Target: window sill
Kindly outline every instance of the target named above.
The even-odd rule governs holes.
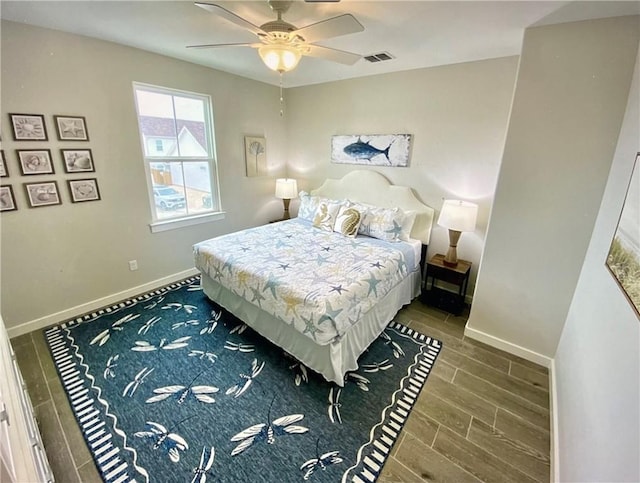
[[[224,219],[225,217],[225,212],[216,212],[193,216],[186,218],[181,218],[154,222],[149,225],[152,233],[162,232],[181,228],[209,222]]]

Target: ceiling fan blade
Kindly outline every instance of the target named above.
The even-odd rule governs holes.
[[[197,49],[213,48],[228,47],[257,47],[263,44],[247,43],[225,43],[223,44],[212,44],[192,45],[186,46],[186,48]]]
[[[336,62],[347,65],[352,65],[363,57],[358,54],[325,47],[316,45],[308,45],[309,49],[310,50],[303,55],[319,58]]]
[[[233,12],[219,5],[202,2],[195,2],[195,5],[217,15],[218,15],[235,24],[256,34],[264,32],[259,26],[258,26],[239,16]]]
[[[322,40],[336,37],[348,34],[360,32],[365,29],[362,25],[352,14],[344,14],[339,16],[328,19],[306,26],[295,31],[295,34],[300,35],[305,41],[310,43]]]

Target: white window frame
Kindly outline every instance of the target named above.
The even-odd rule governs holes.
[[[153,233],[165,231],[217,220],[224,219],[225,213],[222,209],[219,185],[219,179],[215,143],[214,127],[211,98],[209,95],[137,82],[133,82],[133,92],[143,159],[145,171],[148,196],[152,217],[150,228]],[[195,156],[169,156],[163,155],[147,156],[146,151],[145,139],[139,121],[139,107],[136,93],[137,89],[164,94],[196,99],[203,101],[205,109],[205,137],[207,141],[207,155],[203,157]],[[210,182],[214,208],[209,211],[194,213],[168,218],[158,218],[153,193],[153,186],[151,170],[151,163],[164,162],[189,162],[191,161],[201,162],[208,161]],[[176,144],[178,141],[178,132],[176,132]]]

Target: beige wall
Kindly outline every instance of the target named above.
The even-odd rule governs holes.
[[[558,481],[597,481],[640,482],[640,326],[640,321],[604,264],[623,203],[636,155],[640,150],[640,55],[636,63],[635,76],[618,145],[591,241],[555,357],[558,435],[557,446],[559,472]]]
[[[463,233],[458,248],[458,257],[473,261],[471,294],[481,252],[501,158],[518,62],[517,56],[403,72],[290,89],[286,92],[290,109],[287,118],[289,175],[302,180],[301,188],[315,188],[326,177],[338,178],[360,166],[331,163],[331,136],[343,134],[375,134],[408,133],[413,135],[410,163],[408,168],[372,167],[396,184],[411,186],[423,202],[440,211],[443,198],[465,199],[480,204],[476,233]],[[447,230],[434,225],[428,254],[444,253],[448,246]]]
[[[262,223],[281,214],[282,203],[273,197],[274,177],[285,173],[285,125],[279,114],[279,94],[276,87],[116,44],[9,22],[2,22],[1,35],[2,81],[2,148],[5,152],[11,176],[1,183],[13,185],[19,211],[1,213],[1,310],[8,328],[93,301],[192,268],[191,244],[215,235]],[[132,90],[133,81],[207,94],[212,97],[223,208],[227,213],[224,220],[151,235],[148,225],[151,218]],[[82,146],[92,148],[100,191],[102,201],[71,205],[68,192],[59,149],[74,146],[57,141],[53,124],[53,114],[81,115],[86,117],[90,141]],[[7,112],[45,114],[49,142],[12,142]],[[267,138],[269,168],[274,176],[263,178],[245,178],[243,138],[244,134],[263,135]],[[51,148],[56,175],[20,177],[15,148]],[[62,197],[63,205],[28,209],[22,182],[57,180]],[[127,261],[138,260],[139,271],[129,271]]]
[[[637,17],[619,17],[527,29],[525,34],[515,94],[503,159],[473,303],[466,333],[498,346],[521,347],[526,355],[553,358],[587,249],[606,183],[626,105],[640,33]]]

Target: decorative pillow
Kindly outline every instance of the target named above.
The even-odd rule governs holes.
[[[403,240],[408,240],[415,217],[415,212],[408,214],[399,208],[391,208],[367,207],[363,214],[359,232],[366,235],[387,241],[395,242]]]
[[[332,202],[328,200],[323,200],[319,202],[313,218],[313,226],[320,228],[327,231],[332,231],[336,220],[337,215],[341,206],[340,202]]]
[[[319,203],[321,198],[311,195],[305,191],[300,191],[299,195],[300,203],[298,213],[298,217],[312,222]]]
[[[348,237],[354,238],[358,233],[358,229],[361,222],[361,214],[356,208],[346,205],[342,205],[337,215],[333,231],[338,232]]]
[[[407,241],[411,239],[410,235],[418,212],[411,210],[413,211],[404,211],[404,216],[405,214],[404,220],[402,224],[402,230],[400,236],[400,240]]]

